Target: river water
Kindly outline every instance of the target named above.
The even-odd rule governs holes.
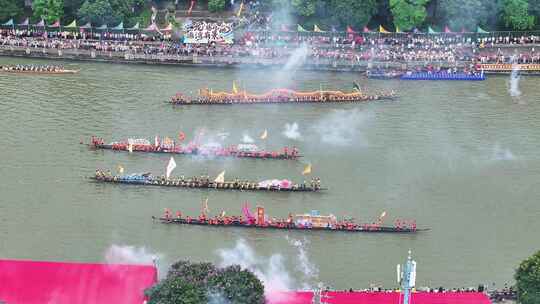
[[[539,248],[540,186],[540,93],[538,78],[521,78],[519,85],[522,96],[510,97],[508,77],[491,77],[485,82],[429,82],[371,81],[354,74],[336,73],[222,69],[64,62],[67,67],[82,69],[79,75],[56,76],[0,75],[0,158],[0,257],[7,258],[103,262],[105,252],[113,245],[143,247],[160,255],[160,266],[182,258],[222,262],[217,250],[234,248],[240,239],[253,249],[258,266],[278,276],[290,275],[292,288],[321,281],[335,288],[363,288],[372,283],[395,287],[395,265],[402,262],[411,248],[418,263],[418,285],[460,287],[493,282],[498,286],[511,281],[516,264]],[[272,149],[295,144],[305,156],[302,161],[212,160],[176,156],[176,174],[214,176],[226,169],[226,175],[252,179],[285,178],[302,181],[301,171],[308,162],[313,164],[313,172],[330,189],[324,194],[218,192],[96,184],[86,179],[98,168],[114,168],[121,163],[127,172],[149,171],[163,175],[168,156],[91,151],[78,143],[96,134],[108,140],[159,135],[176,136],[181,129],[189,138],[203,129],[208,141],[221,141],[215,134],[230,133],[224,143],[239,143],[246,134],[255,139],[255,144]],[[173,226],[154,223],[150,216],[161,214],[164,208],[182,210],[184,214],[197,215],[206,196],[212,213],[240,214],[243,201],[265,206],[268,214],[278,217],[315,210],[371,221],[386,210],[388,225],[396,218],[416,219],[418,227],[429,227],[432,231],[410,235],[311,233]],[[398,101],[360,104],[294,105],[270,105],[227,107],[198,106],[174,108],[164,102],[177,91],[192,92],[200,87],[230,90],[233,81],[257,93],[281,84],[300,89],[352,89],[352,79],[369,89],[394,89],[401,95]],[[299,125],[294,139],[283,135],[286,123]],[[0,63],[47,63],[43,61],[0,58]],[[258,137],[267,128],[269,136],[263,143]],[[272,267],[276,259],[268,260],[272,255],[286,268]]]

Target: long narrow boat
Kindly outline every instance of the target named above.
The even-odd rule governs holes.
[[[34,69],[28,68],[21,68],[14,66],[0,66],[0,72],[7,73],[22,74],[26,74],[49,75],[73,74],[77,74],[80,70],[65,69],[57,67],[53,67],[52,69],[48,69],[39,67]]]
[[[173,142],[169,144],[151,144],[148,140],[138,139],[130,139],[118,142],[104,143],[103,139],[92,137],[89,146],[94,149],[100,149],[117,151],[132,152],[154,153],[184,155],[190,155],[197,156],[226,158],[224,157],[239,158],[266,159],[289,160],[296,160],[301,157],[296,147],[285,147],[280,151],[268,151],[259,149],[255,144],[240,144],[231,146],[224,148],[219,146],[201,145],[192,143],[187,145],[180,145]]]
[[[294,183],[288,180],[267,180],[259,182],[248,181],[236,179],[231,181],[225,181],[222,176],[221,181],[212,180],[207,176],[195,177],[191,178],[177,177],[153,176],[148,173],[142,174],[120,175],[112,175],[111,173],[98,170],[97,169],[95,175],[90,178],[98,182],[120,184],[147,186],[155,186],[181,188],[224,190],[257,191],[284,192],[319,192],[327,189],[320,187],[320,181],[318,178],[314,179],[308,184],[300,184]]]
[[[391,100],[396,97],[393,91],[389,92],[383,92],[371,95],[365,94],[361,91],[357,91],[346,93],[339,91],[323,91],[323,90],[308,92],[299,92],[288,89],[275,89],[263,94],[249,94],[245,91],[241,92],[236,91],[231,93],[225,92],[214,93],[206,89],[200,91],[198,97],[189,97],[179,93],[171,98],[170,103],[174,105],[236,105],[259,104],[290,104],[313,103],[319,104],[332,103],[357,103],[378,100]]]
[[[400,76],[400,80],[432,80],[467,81],[482,81],[486,79],[485,74],[483,73],[458,73],[436,72],[408,72]]]
[[[385,233],[401,233],[410,234],[430,230],[426,228],[417,229],[415,221],[404,221],[396,220],[393,226],[384,226],[381,217],[374,223],[368,223],[360,224],[350,220],[338,221],[335,216],[331,215],[307,214],[293,215],[289,214],[288,219],[271,219],[270,221],[264,213],[264,208],[258,206],[256,216],[251,215],[249,211],[244,211],[244,216],[225,216],[223,212],[220,216],[208,217],[203,211],[199,217],[192,218],[188,216],[184,218],[178,210],[175,218],[166,208],[165,214],[160,217],[151,216],[153,220],[158,220],[164,224],[174,224],[185,225],[206,226],[220,228],[230,227],[259,229],[278,230],[315,231],[342,232]]]

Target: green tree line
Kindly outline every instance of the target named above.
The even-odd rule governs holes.
[[[265,9],[273,12],[286,11],[288,22],[296,22],[308,27],[317,24],[321,27],[343,29],[350,26],[360,31],[364,26],[373,27],[381,25],[393,32],[396,28],[406,31],[416,28],[430,27],[441,30],[446,26],[454,31],[473,30],[478,26],[488,30],[525,30],[540,29],[540,0],[371,0],[258,0]],[[123,21],[127,24],[139,22],[148,23],[151,14],[149,9],[153,5],[173,7],[175,1],[153,0],[34,0],[30,9],[24,7],[24,0],[0,0],[0,20],[30,16],[35,20],[44,19],[49,22],[60,19],[65,23],[75,19],[96,24],[118,22]],[[198,6],[207,6],[209,10],[216,11],[232,9],[228,1],[222,0],[197,0]],[[179,0],[179,5],[183,7],[189,6],[190,0]]]

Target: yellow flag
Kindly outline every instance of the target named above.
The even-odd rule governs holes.
[[[219,183],[224,183],[225,171],[222,172],[218,175],[214,181],[214,182]]]
[[[260,135],[260,139],[264,140],[265,139],[267,138],[268,134],[267,130],[265,129],[261,136]]]
[[[119,174],[123,174],[124,173],[124,169],[123,166],[119,165],[118,164],[117,170]]]
[[[312,31],[317,32],[323,32],[315,23],[314,28],[314,30]]]
[[[130,143],[128,146],[128,150],[131,154],[133,151],[133,144]]]
[[[302,173],[302,175],[306,175],[311,174],[312,170],[312,165],[310,164],[308,164],[305,168]]]
[[[386,211],[383,211],[379,217],[379,220],[382,220],[386,215]]]
[[[244,2],[242,1],[240,5],[239,9],[236,15],[238,17],[240,17],[243,10]]]
[[[232,91],[235,95],[236,94],[238,93],[238,89],[236,85],[236,83],[237,82],[233,81]]]
[[[380,25],[379,28],[379,32],[382,33],[389,33],[387,30],[382,27],[382,25]]]
[[[399,27],[397,25],[396,27],[396,31],[397,33],[401,33],[401,31]]]

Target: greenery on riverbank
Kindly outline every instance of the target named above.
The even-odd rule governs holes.
[[[145,292],[150,299],[148,304],[188,304],[211,303],[220,303],[225,301],[232,304],[263,304],[265,301],[263,283],[251,272],[234,265],[224,268],[219,268],[210,263],[194,263],[186,261],[179,261],[171,266],[166,278]]]
[[[515,277],[517,290],[518,294],[518,302],[521,304],[540,304],[540,250],[532,256],[528,258],[521,263],[516,271]]]
[[[415,28],[427,28],[428,26],[441,31],[447,26],[454,31],[466,30],[473,31],[478,26],[490,30],[527,30],[540,28],[540,0],[359,0],[259,0],[261,6],[264,11],[273,12],[274,16],[286,15],[288,23],[298,23],[310,28],[315,24],[328,29],[333,28],[343,29],[349,25],[358,30],[365,26],[374,27],[381,25],[393,32],[397,29],[405,31]],[[25,0],[0,0],[0,22],[12,18],[22,19],[26,16],[32,16],[34,21],[43,18],[50,23],[59,19],[65,24],[75,19],[96,24],[112,24],[122,22],[132,25],[138,22],[148,23],[152,6],[174,9],[174,1],[164,0],[33,0],[32,7],[25,7]],[[238,10],[240,0],[236,0],[233,6],[229,0],[197,0],[197,6],[216,12],[227,10]],[[179,0],[176,7],[185,10],[190,4],[190,0]]]

